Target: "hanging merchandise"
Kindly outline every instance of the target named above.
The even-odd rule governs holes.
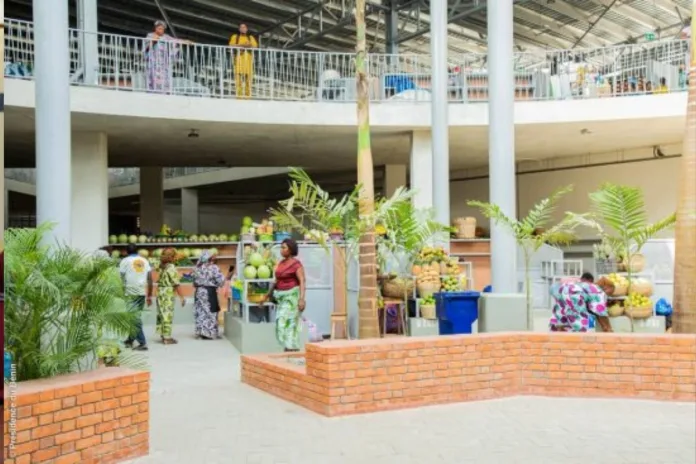
[[[664,298],[660,298],[656,304],[656,314],[660,316],[671,316],[673,312],[673,308],[671,304]]]

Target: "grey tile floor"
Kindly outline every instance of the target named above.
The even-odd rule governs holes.
[[[190,327],[178,326],[174,329],[180,343],[171,347],[152,343],[148,354],[152,367],[150,435],[151,455],[131,463],[242,464],[436,464],[440,463],[545,464],[696,464],[696,408],[694,404],[626,400],[566,399],[524,397],[328,419],[244,385],[239,381],[239,355],[227,340],[199,341],[192,339]]]

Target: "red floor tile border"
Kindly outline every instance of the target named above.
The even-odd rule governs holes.
[[[581,397],[612,397],[686,401],[696,401],[696,336],[686,335],[620,334],[577,334],[496,333],[471,335],[326,342],[306,345],[306,366],[292,365],[281,355],[255,355],[242,357],[242,382],[326,416],[335,416],[522,395]]]
[[[149,454],[149,441],[150,373],[120,368],[101,368],[93,371],[41,380],[17,383],[17,388],[5,386],[4,433],[4,463],[9,464],[38,464],[42,463],[61,464],[112,464]]]

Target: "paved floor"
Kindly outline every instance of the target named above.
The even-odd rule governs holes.
[[[331,419],[324,418],[241,384],[239,380],[239,356],[227,340],[209,341],[192,340],[188,327],[176,327],[179,344],[172,347],[153,343],[149,354],[152,366],[151,423],[151,455],[132,463],[241,464],[436,464],[441,463],[546,464],[692,464],[696,462],[696,407],[692,404],[620,400],[554,399],[525,397]]]

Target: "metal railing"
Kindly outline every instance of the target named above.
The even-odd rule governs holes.
[[[297,101],[354,102],[356,98],[355,55],[351,53],[332,53],[267,49],[251,49],[187,43],[171,39],[154,42],[150,39],[102,33],[97,34],[98,56],[93,58],[96,71],[90,80],[85,78],[84,44],[94,39],[94,34],[72,29],[69,34],[71,81],[76,85],[104,87],[117,90],[204,97]],[[541,50],[514,53],[514,86],[516,100],[549,100],[591,98],[684,91],[687,87],[688,65],[688,41],[664,41],[593,49],[557,50]],[[400,55],[370,54],[367,59],[370,97],[373,102],[398,101],[430,101],[431,61],[429,55]],[[470,53],[450,62],[448,94],[451,102],[486,102],[488,95],[487,55]],[[33,25],[29,22],[5,19],[5,77],[29,79],[33,78]]]
[[[140,182],[140,172],[139,168],[109,168],[109,187],[116,187],[137,184]],[[163,168],[163,174],[165,179],[182,177],[229,168],[225,167],[171,167],[169,168]],[[5,168],[4,173],[6,178],[33,185],[36,185],[36,171],[32,168]]]

